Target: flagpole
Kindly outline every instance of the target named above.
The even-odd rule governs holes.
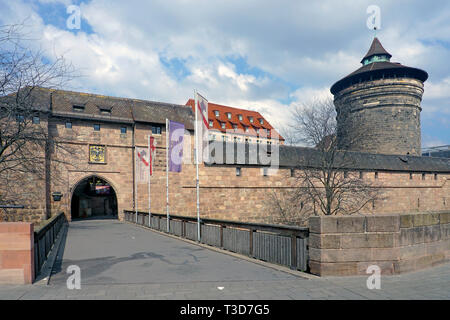
[[[169,131],[169,122],[167,118],[166,119],[166,202],[167,222],[167,232],[169,232],[170,228],[169,204]]]
[[[138,222],[138,194],[137,196],[138,191],[137,174],[137,163],[138,161],[137,148],[135,144],[135,211],[135,219],[136,225]]]
[[[198,235],[197,239],[199,243],[201,240],[200,217],[199,202],[199,166],[198,168],[199,160],[199,151],[198,130],[198,108],[197,103],[198,105],[197,93],[195,89],[194,88],[195,105],[194,110],[195,108],[195,133],[196,165],[196,194],[197,200],[196,198],[197,216],[197,231]]]
[[[151,227],[151,186],[151,176],[152,158],[150,146],[150,135],[148,135],[148,153],[149,165],[148,176],[149,174],[148,181],[148,196],[149,214],[149,219],[148,226]]]

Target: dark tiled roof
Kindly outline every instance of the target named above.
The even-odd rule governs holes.
[[[134,121],[152,123],[165,124],[166,119],[184,123],[186,129],[193,130],[194,116],[190,108],[180,105],[150,101],[136,99],[122,98],[87,93],[59,90],[54,90],[43,88],[39,88],[38,98],[43,100],[48,99],[47,105],[49,104],[51,95],[52,107],[52,115],[59,116],[102,121],[125,122],[131,123]],[[111,112],[101,112],[108,110]],[[73,108],[77,106],[80,108]]]
[[[330,90],[333,95],[335,95],[340,91],[348,87],[353,84],[363,81],[379,79],[385,77],[411,77],[425,82],[429,75],[423,70],[402,65],[403,64],[384,61],[381,62],[373,62],[363,66],[333,84]],[[365,59],[375,55],[383,54],[392,57],[383,47],[377,38],[374,38],[370,49],[361,61],[361,64]]]
[[[194,130],[194,115],[190,108],[180,105],[165,103],[149,101],[135,101],[133,107],[133,113],[136,121],[158,123],[165,124],[167,118],[170,120],[176,121],[184,124],[187,130]]]
[[[450,173],[450,159],[444,158],[440,158],[413,156],[395,155],[374,154],[358,152],[342,152],[336,157],[341,160],[343,165],[339,167],[355,170],[380,171],[418,172],[443,173]],[[320,151],[313,148],[279,145],[279,166],[288,168],[303,167],[317,168],[321,160]],[[212,164],[245,165],[267,165],[263,159],[258,159],[255,155],[257,152],[258,145],[239,145],[245,152],[241,162],[237,156],[238,145],[234,145],[234,158],[227,162],[226,148],[223,147],[225,143],[217,141],[213,143],[215,149],[223,148],[223,158],[213,159]],[[272,156],[276,153],[272,144]]]
[[[58,90],[52,93],[52,113],[55,115],[59,115],[71,117],[82,118],[110,121],[119,121],[132,122],[133,118],[131,112],[131,100],[115,98],[99,95],[89,94],[77,92],[61,91]],[[77,112],[73,106],[83,107],[85,109]],[[101,112],[101,109],[110,110],[110,113]]]
[[[367,53],[363,58],[361,61],[361,64],[364,60],[365,59],[375,55],[387,55],[389,58],[393,56],[392,55],[386,51],[382,45],[377,37],[376,36],[373,40],[371,45]]]
[[[427,72],[420,69],[405,66],[399,63],[385,62],[374,62],[363,66],[358,69],[342,79],[338,81],[331,87],[330,91],[334,95],[343,89],[353,84],[357,83],[361,78],[361,81],[366,81],[372,78],[374,80],[380,78],[393,76],[402,77],[409,77],[417,79],[423,82],[427,80],[428,76]]]

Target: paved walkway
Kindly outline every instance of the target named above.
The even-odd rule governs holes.
[[[71,223],[67,237],[62,258],[57,261],[49,286],[38,284],[22,286],[0,286],[0,299],[240,299],[412,299],[450,299],[450,264],[399,276],[387,276],[381,277],[381,290],[369,290],[366,286],[367,277],[335,277],[310,279],[257,264],[161,234],[136,226],[114,220],[79,220]],[[65,272],[70,265],[78,265],[81,270],[81,290],[69,290],[65,284],[69,275]]]

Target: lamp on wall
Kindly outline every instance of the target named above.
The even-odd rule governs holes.
[[[53,192],[52,195],[54,201],[60,201],[62,197],[62,193],[60,192]]]

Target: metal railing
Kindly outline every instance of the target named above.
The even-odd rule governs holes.
[[[67,222],[64,212],[59,214],[49,219],[45,225],[39,228],[34,231],[34,252],[35,276],[39,275],[41,269],[48,256],[59,233],[63,224]]]
[[[245,255],[257,259],[281,265],[287,266],[294,270],[309,271],[308,266],[308,247],[309,229],[304,227],[251,223],[245,223],[233,221],[202,218],[200,223],[201,227],[201,231],[200,242],[206,244],[233,252]],[[169,226],[169,233],[187,239],[198,241],[197,224],[197,219],[193,217],[170,215]],[[167,233],[167,215],[153,213],[149,222],[149,214],[144,212],[138,212],[137,217],[134,211],[124,210],[125,220],[134,223]]]

